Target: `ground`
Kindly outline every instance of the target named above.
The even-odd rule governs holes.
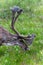
[[[25,0],[25,4],[24,1],[23,1],[24,6],[22,5],[22,3],[19,6],[20,6],[25,9],[24,10],[26,11],[20,15],[20,17],[18,18],[17,22],[16,22],[15,27],[16,27],[16,29],[20,32],[20,34],[23,34],[23,35],[28,35],[28,34],[36,34],[36,36],[31,46],[28,47],[31,49],[29,51],[24,51],[19,46],[11,46],[9,47],[9,46],[0,46],[0,65],[43,65],[43,5],[37,6],[35,5],[36,7],[34,7],[32,6],[33,8],[32,8],[32,12],[30,13],[30,11],[28,12],[26,8],[28,8],[28,0],[27,1]],[[7,29],[10,33],[16,34],[11,30],[11,28],[10,28],[11,19],[6,20],[6,19],[0,19],[0,26],[3,26],[4,28]],[[0,1],[0,3],[3,3],[4,6],[2,6],[2,4],[1,4],[1,6],[0,6],[1,9],[1,6],[2,6],[2,9],[3,7],[6,7],[5,4],[4,4],[5,2],[2,1],[2,0]],[[27,2],[27,5],[26,2]],[[9,1],[10,2],[10,0]],[[12,2],[12,0],[11,1]],[[25,6],[27,6],[25,7]],[[33,8],[35,8],[33,9]],[[33,11],[35,11],[33,12]],[[4,0],[5,1],[5,0]],[[16,0],[15,0],[16,1]],[[37,1],[37,0],[36,0]],[[17,3],[17,2],[16,2]],[[33,15],[32,15],[33,14]]]

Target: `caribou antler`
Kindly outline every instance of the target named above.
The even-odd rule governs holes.
[[[13,31],[17,34],[19,38],[31,38],[31,36],[30,35],[26,36],[20,35],[20,33],[15,29],[14,25],[17,19],[23,10],[17,6],[16,6],[11,9],[12,13],[12,18],[11,27]],[[16,13],[17,13],[17,14],[16,15]]]
[[[14,25],[21,12],[20,15],[23,10],[17,6],[11,9],[12,10],[12,22],[11,22],[11,28],[12,28],[12,30],[19,36],[20,36],[19,32],[15,29]],[[16,13],[17,13],[17,14]],[[15,16],[16,15],[16,16]]]

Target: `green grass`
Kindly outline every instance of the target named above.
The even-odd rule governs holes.
[[[0,65],[43,65],[43,5],[37,6],[35,3],[35,6],[29,1],[31,0],[23,0],[25,1],[20,0],[23,2],[19,4],[18,5],[23,8],[24,8],[25,11],[27,11],[29,12],[23,12],[25,13],[21,14],[17,21],[15,25],[16,29],[20,32],[20,34],[26,35],[31,34],[36,34],[36,38],[34,40],[32,45],[28,47],[31,49],[28,51],[24,51],[18,46],[10,46],[12,47],[6,46],[0,46]],[[0,19],[0,26],[2,26],[9,31],[9,32],[14,34],[14,33],[10,28],[11,19],[5,20],[7,19]],[[1,8],[6,7],[7,10],[7,8],[8,3],[6,4],[5,5],[6,1],[7,0],[1,1],[3,0],[0,0],[1,5],[0,8],[3,7]],[[29,4],[30,5],[31,4],[31,10],[33,10],[31,12],[29,11],[28,10],[27,6],[28,8],[28,4]],[[14,5],[10,4],[14,1],[10,0],[9,1],[10,6],[8,7],[15,5],[13,4]],[[17,0],[18,1],[15,0],[15,1],[16,6],[19,1]],[[35,0],[33,0],[34,4],[35,2]],[[37,4],[38,0],[36,0],[36,2]],[[30,4],[28,3],[28,2],[30,2],[30,3]],[[33,13],[33,17],[32,15]],[[23,6],[22,4],[23,3]],[[38,9],[39,8],[41,9]]]

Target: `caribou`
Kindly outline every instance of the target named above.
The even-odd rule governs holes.
[[[12,13],[12,17],[11,28],[13,32],[14,30],[15,34],[12,34],[10,33],[5,29],[1,26],[0,27],[0,46],[5,45],[9,46],[18,45],[24,50],[29,50],[28,46],[31,45],[35,37],[35,35],[34,34],[25,36],[20,34],[17,30],[16,30],[14,25],[16,21],[19,16],[23,11],[23,9],[19,8],[21,7],[16,6],[12,8],[11,9]]]

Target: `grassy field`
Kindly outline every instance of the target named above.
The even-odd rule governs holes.
[[[0,0],[0,9],[1,9],[5,8],[8,9],[13,6],[16,5],[17,5],[23,8],[25,12],[21,14],[17,21],[15,25],[16,29],[20,32],[20,34],[26,35],[31,34],[36,34],[36,38],[34,40],[32,45],[28,47],[31,49],[28,51],[24,51],[18,46],[10,46],[12,47],[6,46],[0,46],[0,65],[43,65],[43,0],[39,1],[41,0],[35,0],[37,1],[33,0],[19,0],[21,1],[16,0],[12,1],[14,0],[2,0],[4,1]],[[4,19],[1,19],[0,17],[0,26],[2,26],[9,31],[9,32],[14,34],[14,33],[10,28],[11,19],[6,19],[8,20]],[[0,10],[0,15],[2,15],[2,11]]]

